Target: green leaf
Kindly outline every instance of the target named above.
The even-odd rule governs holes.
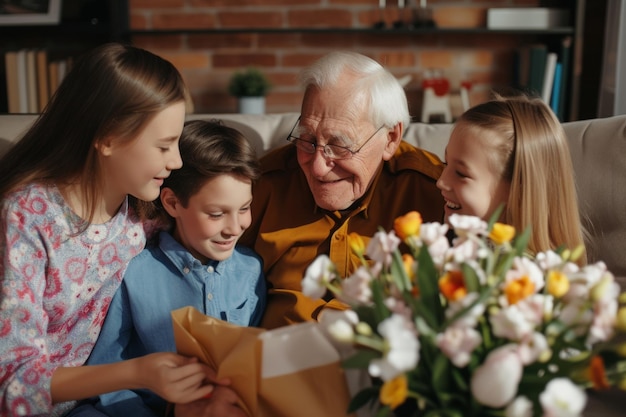
[[[370,407],[375,406],[378,398],[379,392],[379,387],[368,387],[358,392],[352,399],[349,404],[348,409],[348,413],[354,412],[369,403]]]
[[[478,275],[474,269],[474,268],[469,265],[465,263],[461,266],[461,272],[462,270],[465,286],[468,292],[479,292],[481,287],[480,282]]]
[[[382,322],[384,319],[388,318],[391,314],[385,305],[384,300],[385,300],[384,285],[380,280],[374,279],[371,283],[372,295],[372,299],[374,306],[374,312],[376,323],[376,325],[372,327],[376,329],[378,323]]]
[[[438,282],[439,276],[428,250],[421,250],[417,260],[418,261],[417,278],[420,294],[419,298],[414,305],[430,327],[434,329],[438,329],[443,321],[444,313],[439,294]]]
[[[354,355],[347,358],[342,361],[342,366],[347,369],[363,369],[368,367],[369,363],[373,360],[381,357],[381,353],[373,350],[365,349],[358,350]]]
[[[405,270],[401,254],[397,249],[392,255],[391,274],[394,280],[395,285],[397,286],[400,291],[404,292],[408,291],[409,293],[411,289],[411,283],[409,278]]]
[[[517,254],[519,256],[523,255],[526,251],[530,237],[531,233],[531,228],[527,227],[522,233],[517,235],[514,240],[514,247]]]

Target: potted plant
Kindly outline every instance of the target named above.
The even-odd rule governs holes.
[[[258,69],[253,67],[249,67],[244,70],[235,72],[231,78],[228,86],[228,90],[230,94],[238,98],[238,112],[248,114],[263,114],[265,109],[265,96],[271,87],[271,84],[266,76]]]

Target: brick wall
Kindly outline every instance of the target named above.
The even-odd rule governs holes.
[[[326,28],[370,28],[383,20],[388,29],[397,20],[409,22],[413,20],[410,6],[400,10],[394,0],[387,1],[387,7],[381,11],[378,0],[129,0],[131,30],[170,31],[162,33],[132,34],[131,41],[135,44],[147,48],[172,61],[181,71],[192,93],[196,113],[236,113],[236,100],[227,93],[226,87],[233,72],[246,66],[257,66],[267,74],[274,86],[267,97],[266,112],[271,113],[299,110],[302,92],[297,84],[297,75],[300,69],[332,49],[348,49],[363,53],[379,61],[400,78],[409,74],[412,78],[406,88],[412,116],[421,113],[421,85],[424,69],[441,68],[449,79],[453,90],[453,115],[461,111],[458,90],[461,81],[468,80],[473,83],[470,93],[471,105],[486,99],[492,89],[501,90],[512,84],[512,70],[514,51],[520,45],[532,41],[529,35],[473,34],[416,34],[406,30],[400,33],[387,29],[359,32],[350,31],[324,32],[300,31],[268,32],[263,29]],[[537,6],[541,2],[530,0],[432,0],[427,3],[438,27],[484,27],[487,7]],[[179,29],[228,29],[228,32],[206,32],[184,33]],[[261,28],[260,32],[231,30]],[[419,0],[405,1],[413,7]]]

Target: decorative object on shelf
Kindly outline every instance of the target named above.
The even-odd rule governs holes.
[[[239,113],[250,114],[263,114],[265,111],[265,97],[271,87],[271,84],[266,76],[258,68],[248,67],[247,69],[235,72],[231,78],[228,86],[228,90],[230,94],[238,98],[238,109]]]
[[[436,24],[433,18],[432,9],[427,6],[427,0],[420,0],[420,6],[414,10],[414,16],[412,24],[413,28],[435,28]]]
[[[452,118],[450,102],[450,84],[447,78],[443,77],[442,71],[438,69],[431,69],[425,71],[422,84],[423,90],[422,114],[421,121],[428,124],[432,120],[441,118],[444,123],[452,123]]]
[[[527,254],[528,230],[518,234],[513,227],[496,222],[501,209],[487,222],[476,217],[452,214],[448,224],[423,223],[419,212],[412,212],[395,220],[393,231],[380,230],[370,239],[354,234],[348,236],[350,247],[361,260],[361,266],[348,278],[338,276],[334,265],[326,255],[319,256],[308,268],[302,283],[303,292],[311,298],[322,298],[328,290],[352,308],[343,312],[327,311],[320,318],[320,323],[348,354],[343,360],[344,368],[367,369],[372,383],[353,396],[349,412],[370,404],[376,416],[399,415],[424,416],[580,416],[586,404],[586,388],[605,389],[616,385],[626,390],[626,343],[613,336],[618,331],[626,332],[626,292],[622,295],[613,275],[602,262],[579,267],[576,262],[583,249],[549,251],[532,256]],[[453,228],[456,237],[449,244],[448,229]]]
[[[0,3],[0,26],[5,25],[54,25],[59,24],[61,12],[61,0],[5,0]]]

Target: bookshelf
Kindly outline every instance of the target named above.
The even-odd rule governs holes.
[[[0,113],[28,113],[39,112],[53,91],[55,83],[58,83],[75,58],[90,48],[109,41],[122,40],[128,29],[128,4],[126,0],[63,0],[60,24],[42,25],[0,25]],[[29,99],[25,106],[20,99],[16,107],[15,102],[10,106],[10,98],[16,94],[13,90],[23,91],[22,79],[30,80],[26,95]],[[10,69],[7,73],[7,58],[12,61],[15,55],[22,64],[18,64],[19,70],[15,77]],[[47,79],[47,86],[42,85],[44,79]]]
[[[133,41],[133,39],[153,39],[157,44],[160,38],[170,35],[223,34],[267,33],[272,34],[289,33],[342,35],[355,33],[369,35],[392,36],[401,35],[421,39],[432,40],[433,36],[444,41],[462,38],[482,40],[486,37],[496,40],[503,35],[518,37],[521,44],[545,43],[550,51],[558,51],[564,38],[571,38],[571,53],[569,65],[561,68],[561,77],[566,78],[565,95],[562,99],[562,105],[567,106],[562,117],[564,121],[577,120],[581,98],[581,74],[583,63],[583,38],[585,26],[585,0],[548,0],[539,2],[541,7],[569,8],[570,20],[568,26],[541,29],[438,28],[434,27],[402,28],[378,28],[364,27],[342,28],[306,28],[286,27],[264,28],[150,29],[129,29],[129,6],[127,0],[64,0],[64,10],[71,5],[69,12],[65,10],[60,24],[56,26],[26,27],[0,27],[0,48],[3,52],[25,48],[46,48],[52,58],[75,57],[83,51],[102,42],[113,40]],[[9,111],[6,104],[6,86],[0,86],[0,113]],[[591,62],[586,65],[598,64]],[[3,79],[7,75],[2,73]]]

